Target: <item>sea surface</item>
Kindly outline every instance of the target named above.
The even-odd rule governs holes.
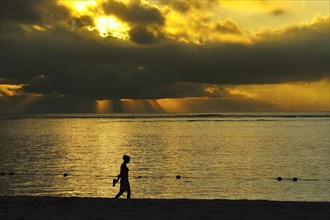
[[[130,155],[129,175],[133,198],[150,198],[225,199],[271,200],[280,201],[330,201],[330,149],[329,145],[330,115],[326,113],[257,113],[217,114],[104,114],[20,115],[0,115],[0,196],[7,195],[59,196],[68,197],[114,197],[119,190],[119,186],[112,187],[112,180],[119,173],[123,154]],[[276,177],[281,177],[283,181],[278,181]]]

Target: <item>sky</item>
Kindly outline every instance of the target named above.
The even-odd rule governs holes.
[[[62,0],[1,0],[0,15],[0,114],[36,113],[189,113],[242,112],[329,111],[329,0],[284,0],[280,1],[268,0],[128,0],[72,1]]]

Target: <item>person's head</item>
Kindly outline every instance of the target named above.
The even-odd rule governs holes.
[[[130,157],[128,155],[124,155],[123,158],[123,159],[125,163],[129,163],[130,161]]]

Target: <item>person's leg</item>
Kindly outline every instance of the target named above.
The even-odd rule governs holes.
[[[130,199],[131,197],[131,192],[130,188],[127,192],[127,199]]]
[[[123,196],[123,192],[121,191],[115,196],[115,198],[119,198],[122,194]]]

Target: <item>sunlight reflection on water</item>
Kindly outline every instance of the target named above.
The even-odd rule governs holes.
[[[123,154],[131,155],[131,161],[129,165],[132,196],[136,198],[183,198],[206,199],[253,199],[315,201],[329,201],[329,118],[306,118],[259,120],[244,117],[233,120],[212,118],[217,120],[196,120],[177,118],[120,118],[28,118],[1,120],[0,171],[6,174],[0,176],[0,195],[46,195],[92,197],[113,197],[119,190],[118,186],[112,188],[112,178],[118,174]],[[285,179],[280,182],[276,180],[279,175]],[[292,181],[292,177],[299,177],[297,182]],[[181,179],[175,179],[176,175],[181,175]],[[14,175],[7,174],[14,171]],[[68,176],[64,177],[65,172]]]

